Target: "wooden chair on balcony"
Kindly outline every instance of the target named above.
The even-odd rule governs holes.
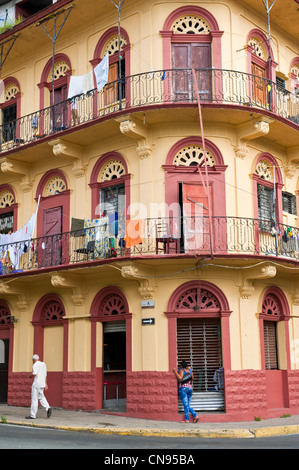
[[[169,235],[169,227],[167,222],[160,222],[156,224],[155,230],[156,244],[156,254],[159,254],[160,251],[164,254],[175,253],[179,253],[179,240]]]

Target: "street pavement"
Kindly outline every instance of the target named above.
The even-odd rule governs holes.
[[[256,421],[243,422],[213,423],[190,423],[163,421],[133,418],[100,411],[88,412],[63,410],[59,408],[53,408],[51,417],[47,418],[46,412],[40,407],[36,419],[32,420],[26,419],[30,412],[30,408],[17,407],[0,404],[0,424],[8,424],[49,428],[73,431],[87,431],[102,434],[112,434],[181,437],[206,437],[219,438],[223,437],[230,438],[254,438],[294,434],[299,434],[299,415]]]

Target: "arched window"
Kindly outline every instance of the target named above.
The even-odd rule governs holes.
[[[282,223],[282,189],[283,185],[281,172],[279,166],[273,156],[267,153],[263,153],[257,159],[253,176],[253,194],[256,195],[254,209],[254,217],[259,220],[259,228],[268,232],[270,232],[274,221],[278,223]],[[274,196],[274,190],[275,192],[275,199]]]
[[[261,359],[263,369],[268,370],[274,370],[290,368],[289,331],[288,333],[288,320],[290,319],[288,303],[284,294],[279,288],[275,287],[268,288],[263,297],[262,304],[262,310],[259,316],[260,322],[262,358]]]
[[[269,46],[267,38],[264,33],[257,29],[254,29],[249,32],[247,42],[247,63],[248,73],[252,75],[251,80],[251,88],[250,92],[252,95],[252,100],[256,105],[272,109],[273,99],[270,101],[271,93],[272,89],[269,85],[269,80],[275,83],[276,79],[276,74],[275,70],[277,65],[274,60],[272,48],[269,55]]]
[[[99,218],[104,215],[113,218],[118,221],[115,225],[115,236],[120,236],[125,230],[125,225],[127,210],[130,200],[130,176],[128,173],[127,165],[123,157],[116,152],[109,152],[101,157],[94,166],[91,176],[90,185],[92,192],[92,218]]]
[[[10,232],[13,232],[17,230],[17,204],[15,199],[15,195],[13,189],[8,185],[0,185],[0,234],[6,234]]]
[[[41,179],[38,185],[36,193],[36,201],[40,198],[40,204],[37,216],[37,236],[39,239],[40,246],[37,251],[39,257],[38,262],[38,267],[42,267],[58,265],[65,261],[68,262],[68,252],[69,248],[68,244],[62,242],[62,233],[70,231],[70,193],[65,175],[60,169],[53,169],[46,173]]]
[[[225,178],[224,174],[226,169],[221,152],[214,143],[206,139],[205,144],[206,153],[204,157],[202,138],[191,136],[175,143],[168,152],[166,163],[163,167],[165,171],[165,201],[168,207],[173,207],[173,214],[175,218],[184,216],[184,224],[181,235],[182,241],[181,246],[184,246],[184,252],[193,250],[204,253],[210,252],[211,246],[209,223],[209,216],[226,216],[225,193]],[[215,250],[226,250],[226,236],[224,232],[214,236],[223,242],[222,246],[215,244]],[[207,166],[208,179],[205,170],[205,162]],[[209,206],[211,210],[211,214],[209,214]]]
[[[199,69],[205,69],[200,71],[198,84],[202,100],[210,100],[212,92],[212,73],[211,68],[217,69],[221,69],[221,37],[223,33],[219,28],[217,21],[210,12],[201,7],[195,6],[188,6],[176,9],[168,16],[160,33],[163,39],[163,66],[164,70],[172,69],[173,78],[172,84],[176,101],[188,101],[193,99],[191,82],[192,78],[190,71],[192,68]]]
[[[96,46],[93,59],[91,62],[94,68],[104,57],[108,52],[109,58],[109,66],[108,85],[105,86],[103,100],[99,98],[98,107],[102,108],[104,106],[110,105],[116,102],[120,99],[119,93],[121,93],[121,99],[129,99],[129,85],[127,88],[124,79],[130,75],[130,44],[129,37],[125,30],[121,27],[120,36],[120,47],[119,44],[118,31],[117,27],[112,27],[103,34]],[[121,89],[118,85],[118,78],[121,77]],[[121,61],[119,65],[119,50],[121,50]]]
[[[2,114],[2,138],[3,140],[2,145],[2,149],[4,150],[9,147],[9,142],[19,137],[20,130],[18,125],[17,120],[21,115],[21,94],[20,85],[18,81],[13,77],[9,77],[4,80],[4,103],[1,104]]]
[[[63,101],[67,99],[67,95],[68,77],[71,73],[72,69],[71,63],[69,59],[66,55],[61,53],[62,54],[56,54],[54,60],[54,71],[52,70],[53,66],[53,62],[52,58],[48,60],[43,70],[41,78],[41,83],[38,85],[40,89],[40,110],[50,105],[56,104]],[[48,90],[47,94],[44,90]],[[54,86],[54,92],[53,89],[53,84]]]

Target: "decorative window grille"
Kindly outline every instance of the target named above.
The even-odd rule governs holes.
[[[4,305],[0,305],[0,326],[3,326],[12,324],[12,318],[9,309]]]
[[[253,49],[253,53],[264,60],[266,60],[266,56],[264,48],[261,41],[254,37],[250,39],[249,44]]]
[[[55,176],[49,180],[44,190],[44,195],[45,197],[55,195],[60,193],[66,190],[66,186],[65,182],[61,176]]]
[[[178,298],[175,309],[176,311],[180,311],[186,309],[192,309],[196,310],[201,309],[214,309],[215,311],[219,311],[220,305],[218,300],[215,295],[210,292],[206,290],[203,290],[199,288],[192,288],[184,293]]]
[[[64,61],[59,61],[61,62],[57,62],[54,66],[54,74],[53,72],[54,80],[65,76],[67,72],[68,71],[70,70],[69,65]],[[52,68],[48,76],[48,82],[52,80]]]
[[[11,99],[15,98],[16,94],[20,91],[16,84],[9,84],[5,89],[5,94],[4,92],[5,97],[5,101],[9,101]]]
[[[109,39],[109,40],[105,45],[103,49],[103,57],[108,53],[109,55],[113,55],[114,53],[119,52],[118,37],[117,35]],[[127,44],[127,43],[126,39],[122,36],[120,37],[121,49]]]
[[[58,301],[54,300],[51,300],[46,303],[42,311],[41,318],[41,320],[45,322],[52,321],[61,321],[64,315],[64,313],[63,309],[61,305]]]
[[[100,179],[101,182],[115,179],[125,175],[125,169],[122,163],[118,160],[110,160],[110,161],[106,163],[101,172]]]
[[[205,164],[204,159],[204,152],[202,147],[198,146],[189,146],[181,149],[175,156],[173,161],[174,165],[181,166],[202,166]],[[210,151],[206,150],[206,158],[207,166],[214,166],[216,163],[215,157],[213,155]]]
[[[206,20],[198,16],[194,15],[184,15],[176,20],[173,25],[171,29],[173,33],[178,34],[208,34],[211,30],[210,26]]]
[[[14,202],[14,197],[12,193],[10,191],[6,190],[7,191],[3,191],[0,195],[0,208],[3,208],[11,206],[15,201]]]
[[[256,167],[255,173],[261,178],[267,181],[272,182],[274,181],[273,172],[273,167],[271,163],[266,160],[260,160]]]
[[[120,295],[116,294],[110,294],[105,297],[102,303],[99,314],[104,317],[111,316],[120,316],[126,313],[126,309],[125,304],[123,300]]]

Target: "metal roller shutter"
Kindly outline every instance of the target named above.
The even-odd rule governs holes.
[[[111,322],[104,322],[103,327],[104,333],[122,332],[126,332],[126,322],[124,321],[115,321]]]
[[[195,410],[199,411],[224,410],[224,390],[222,360],[221,327],[219,319],[178,319],[177,324],[177,349],[178,363],[185,359],[192,369],[194,374],[192,406]],[[179,410],[183,409],[180,402]]]

